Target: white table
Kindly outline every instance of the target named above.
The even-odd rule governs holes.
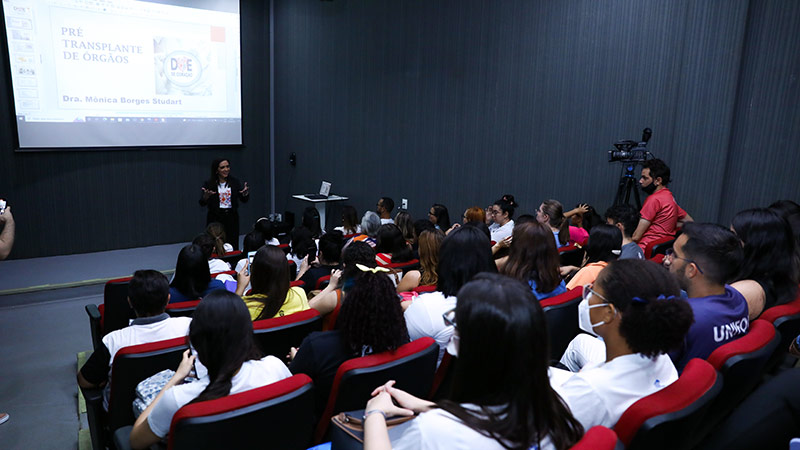
[[[344,196],[332,195],[332,194],[325,198],[317,199],[310,198],[303,194],[298,194],[296,195],[292,195],[292,197],[299,200],[306,201],[313,203],[319,214],[321,226],[324,231],[326,228],[326,207],[328,202],[348,200],[350,198]]]

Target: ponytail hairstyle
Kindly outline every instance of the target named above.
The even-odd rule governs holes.
[[[262,246],[257,252],[253,260],[251,268],[251,278],[252,294],[266,295],[266,299],[260,298],[255,298],[265,304],[256,320],[272,318],[279,312],[286,299],[290,287],[288,267],[284,252],[278,246]]]
[[[674,350],[681,345],[694,319],[693,312],[688,303],[680,298],[680,290],[677,280],[656,263],[644,260],[625,259],[613,261],[601,271],[594,285],[603,290],[605,299],[621,313],[619,332],[633,352],[655,360],[658,355]]]
[[[518,206],[517,202],[514,199],[514,195],[506,194],[500,199],[494,202],[494,205],[498,206],[503,213],[508,213],[508,218],[510,221],[513,217],[515,210]]]
[[[224,230],[224,226],[218,222],[213,222],[208,225],[206,229],[206,233],[214,239],[214,253],[219,256],[225,255],[224,245],[226,241],[226,235]]]
[[[351,353],[361,356],[366,353],[377,353],[396,349],[409,341],[408,333],[402,309],[394,286],[387,273],[381,272],[364,271],[355,281],[352,287],[348,291],[337,320],[337,327],[341,332],[344,343]]]
[[[419,282],[419,286],[436,285],[438,281],[438,275],[437,270],[439,259],[439,249],[445,237],[443,230],[437,230],[427,231],[422,232],[419,238],[419,255],[420,265],[422,269],[422,273]]]
[[[541,213],[547,215],[549,218],[548,224],[551,228],[555,228],[559,230],[558,236],[559,246],[567,245],[569,241],[569,223],[563,214],[563,206],[558,200],[550,199],[543,202],[541,208]]]
[[[507,262],[503,268],[502,273],[510,277],[526,283],[532,280],[536,283],[538,292],[545,293],[553,291],[561,282],[559,270],[559,255],[550,230],[545,224],[534,221],[522,223],[517,222],[514,227],[512,235],[512,241]]]
[[[258,231],[263,235],[265,243],[271,240],[275,237],[275,231],[274,227],[272,223],[267,217],[262,217],[256,221],[254,225],[254,230]]]
[[[191,321],[188,339],[191,345],[197,352],[198,358],[208,370],[209,384],[191,403],[210,400],[226,396],[230,393],[233,377],[245,361],[261,359],[262,355],[255,343],[249,311],[239,296],[226,290],[222,289],[211,292],[199,303]]]
[[[582,437],[583,429],[561,398],[551,387],[548,376],[549,354],[549,340],[545,315],[529,286],[511,278],[496,274],[480,273],[457,292],[458,301],[455,311],[455,328],[459,341],[458,363],[454,367],[451,397],[437,404],[439,408],[449,412],[478,433],[494,439],[506,449],[529,449],[535,447],[548,437],[556,449],[568,449]],[[463,408],[464,403],[475,404],[479,410]],[[519,375],[525,373],[525,382],[520,382]]]

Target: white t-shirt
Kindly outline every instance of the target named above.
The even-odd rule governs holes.
[[[509,220],[506,224],[501,226],[495,223],[489,226],[491,240],[497,243],[501,241],[507,237],[512,235],[514,224],[514,220]]]
[[[209,270],[211,274],[232,270],[230,264],[220,259],[213,258],[208,261],[209,266]]]
[[[381,218],[380,221],[381,221],[381,225],[386,224],[392,224],[394,223],[393,219],[389,218],[387,219]]]
[[[455,308],[458,299],[454,296],[445,297],[443,293],[436,291],[422,294],[412,302],[404,314],[408,330],[410,340],[415,340],[421,337],[428,336],[434,338],[440,348],[437,365],[440,363],[448,343],[454,332],[454,328],[445,324],[442,315],[446,312]]]
[[[265,241],[265,245],[269,245],[278,246],[280,245],[280,243],[278,239],[273,237],[272,239]]]
[[[102,338],[102,342],[110,353],[108,376],[109,383],[107,383],[103,391],[103,399],[104,407],[107,411],[111,385],[111,370],[116,353],[123,348],[129,346],[155,342],[186,336],[189,334],[189,328],[192,319],[188,317],[169,317],[165,312],[161,315],[149,318],[137,318],[127,327],[113,331]],[[142,324],[138,322],[150,322]]]
[[[640,399],[665,387],[678,379],[678,373],[669,357],[665,353],[652,360],[639,354],[630,354],[617,357],[610,361],[597,364],[588,364],[579,372],[568,378],[560,385],[554,380],[560,378],[561,369],[551,369],[551,386],[565,401],[576,419],[580,421],[586,431],[595,425],[602,425],[609,428],[613,427],[627,408]]]
[[[351,234],[353,233],[346,233],[343,226],[339,226],[334,228],[335,231],[341,231],[344,235]],[[360,225],[356,225],[356,229],[355,233],[358,234],[362,233],[361,232],[361,227]]]
[[[410,422],[410,426],[404,430],[400,436],[392,440],[392,450],[402,450],[406,449],[413,450],[421,449],[428,450],[440,449],[444,450],[473,449],[499,450],[504,448],[499,442],[492,438],[486,436],[466,425],[457,418],[448,412],[440,409],[434,409],[421,414]],[[549,450],[554,449],[548,437],[545,437],[541,443],[540,450]],[[473,405],[465,404],[464,407],[470,409],[477,408]],[[537,448],[534,444],[533,450]]]
[[[210,381],[207,375],[195,382],[175,386],[166,391],[147,418],[148,424],[153,433],[162,438],[166,436],[169,430],[173,416],[179,409],[197,397],[206,387]],[[239,371],[232,379],[230,394],[233,394],[264,386],[292,376],[284,363],[274,356],[267,356],[260,360],[252,360],[244,362]]]
[[[232,208],[231,189],[228,183],[222,183],[218,184],[219,206],[222,209],[228,209]]]

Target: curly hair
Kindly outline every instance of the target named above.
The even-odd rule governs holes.
[[[644,260],[623,259],[610,262],[608,266],[601,271],[595,283],[596,287],[605,293],[605,297],[621,314],[619,332],[633,352],[652,358],[675,349],[681,345],[694,319],[693,312],[688,303],[680,298],[680,290],[677,280],[656,263]]]
[[[342,333],[343,342],[351,352],[360,354],[367,346],[375,353],[396,349],[409,341],[408,333],[401,305],[393,284],[385,273],[364,272],[355,282],[343,301],[337,324]]]

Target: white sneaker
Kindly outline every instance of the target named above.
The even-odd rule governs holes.
[[[4,423],[9,420],[10,417],[8,413],[0,413],[0,424]]]

